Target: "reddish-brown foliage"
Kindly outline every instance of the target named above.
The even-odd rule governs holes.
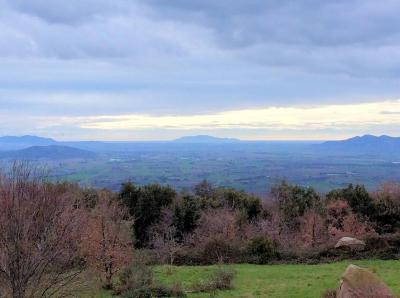
[[[131,238],[131,228],[132,222],[128,218],[128,211],[124,208],[120,206],[116,200],[112,199],[111,195],[107,192],[101,192],[97,204],[88,217],[88,222],[85,229],[81,244],[81,248],[88,262],[88,264],[101,274],[103,285],[107,288],[112,288],[112,282],[113,276],[126,266],[128,266],[132,258],[133,248]]]
[[[16,298],[31,297],[62,297],[66,292],[65,286],[69,286],[80,272],[80,268],[77,263],[79,257],[76,245],[80,236],[79,232],[84,220],[83,211],[67,192],[61,190],[57,186],[40,181],[28,168],[22,165],[15,165],[11,175],[0,175],[0,291],[7,296]]]
[[[369,234],[373,234],[374,231],[370,224],[366,221],[361,220],[357,215],[353,213],[347,202],[339,200],[327,205],[327,214],[328,232],[330,237],[336,240],[342,237],[347,236],[363,239]]]
[[[299,219],[301,240],[303,246],[308,247],[315,247],[324,243],[325,243],[328,237],[327,231],[326,220],[322,215],[314,210],[309,210]]]
[[[201,249],[206,257],[212,262],[216,261],[221,262],[227,261],[228,256],[232,253],[231,249],[240,239],[240,229],[238,223],[238,214],[227,208],[222,208],[220,209],[211,209],[203,212],[198,225],[191,239],[191,244],[195,247]]]
[[[227,241],[235,239],[239,234],[240,230],[237,224],[238,217],[236,213],[226,208],[220,209],[211,209],[204,212],[203,213],[200,219],[198,227],[195,231],[195,237],[197,241],[202,242],[209,239],[215,239],[219,238],[227,240]]]
[[[163,263],[168,263],[173,266],[176,255],[183,250],[184,246],[184,241],[179,241],[177,234],[177,230],[173,223],[173,213],[169,210],[164,210],[163,212],[162,221],[151,228],[151,242],[153,247],[156,251],[158,255],[159,260]]]

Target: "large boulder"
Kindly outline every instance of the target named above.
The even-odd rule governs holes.
[[[363,250],[365,247],[365,242],[361,240],[355,239],[357,238],[347,237],[342,237],[337,243],[335,246],[336,249],[340,248],[342,249],[359,250]]]
[[[340,287],[337,293],[337,298],[394,298],[396,297],[386,285],[377,277],[372,273],[366,269],[353,265],[349,265],[346,270],[342,276]]]

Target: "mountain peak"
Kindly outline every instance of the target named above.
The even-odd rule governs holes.
[[[58,142],[53,139],[30,135],[24,135],[22,136],[6,136],[0,137],[0,150],[17,150],[27,148],[33,146],[43,146],[54,145]]]
[[[331,141],[325,142],[317,146],[325,151],[330,152],[338,152],[356,154],[368,154],[380,156],[382,155],[387,156],[398,156],[400,151],[400,137],[394,137],[386,135],[376,136],[368,134],[362,136],[358,136],[344,140],[336,141]]]

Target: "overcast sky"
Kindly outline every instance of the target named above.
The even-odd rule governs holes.
[[[365,133],[400,135],[400,0],[338,0],[334,1],[304,0],[73,0],[64,1],[44,0],[0,0],[0,135],[36,134],[63,140],[141,140],[172,139],[183,135],[206,134],[247,139],[336,139]]]

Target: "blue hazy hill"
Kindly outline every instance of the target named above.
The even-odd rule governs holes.
[[[6,136],[0,137],[0,150],[16,150],[26,148],[33,146],[45,146],[57,144],[57,143],[54,139],[35,136],[30,135],[26,135],[24,136]]]
[[[75,159],[91,159],[96,157],[96,154],[90,151],[80,149],[66,146],[52,145],[47,146],[34,146],[20,150],[8,151],[0,153],[0,158],[3,158],[17,160],[39,160],[43,159],[52,160]]]
[[[317,145],[320,153],[335,153],[336,155],[345,154],[357,154],[361,155],[363,154],[381,156],[400,156],[400,137],[393,137],[385,135],[379,136],[367,135],[362,136],[358,136],[348,139],[340,141],[330,141]]]

